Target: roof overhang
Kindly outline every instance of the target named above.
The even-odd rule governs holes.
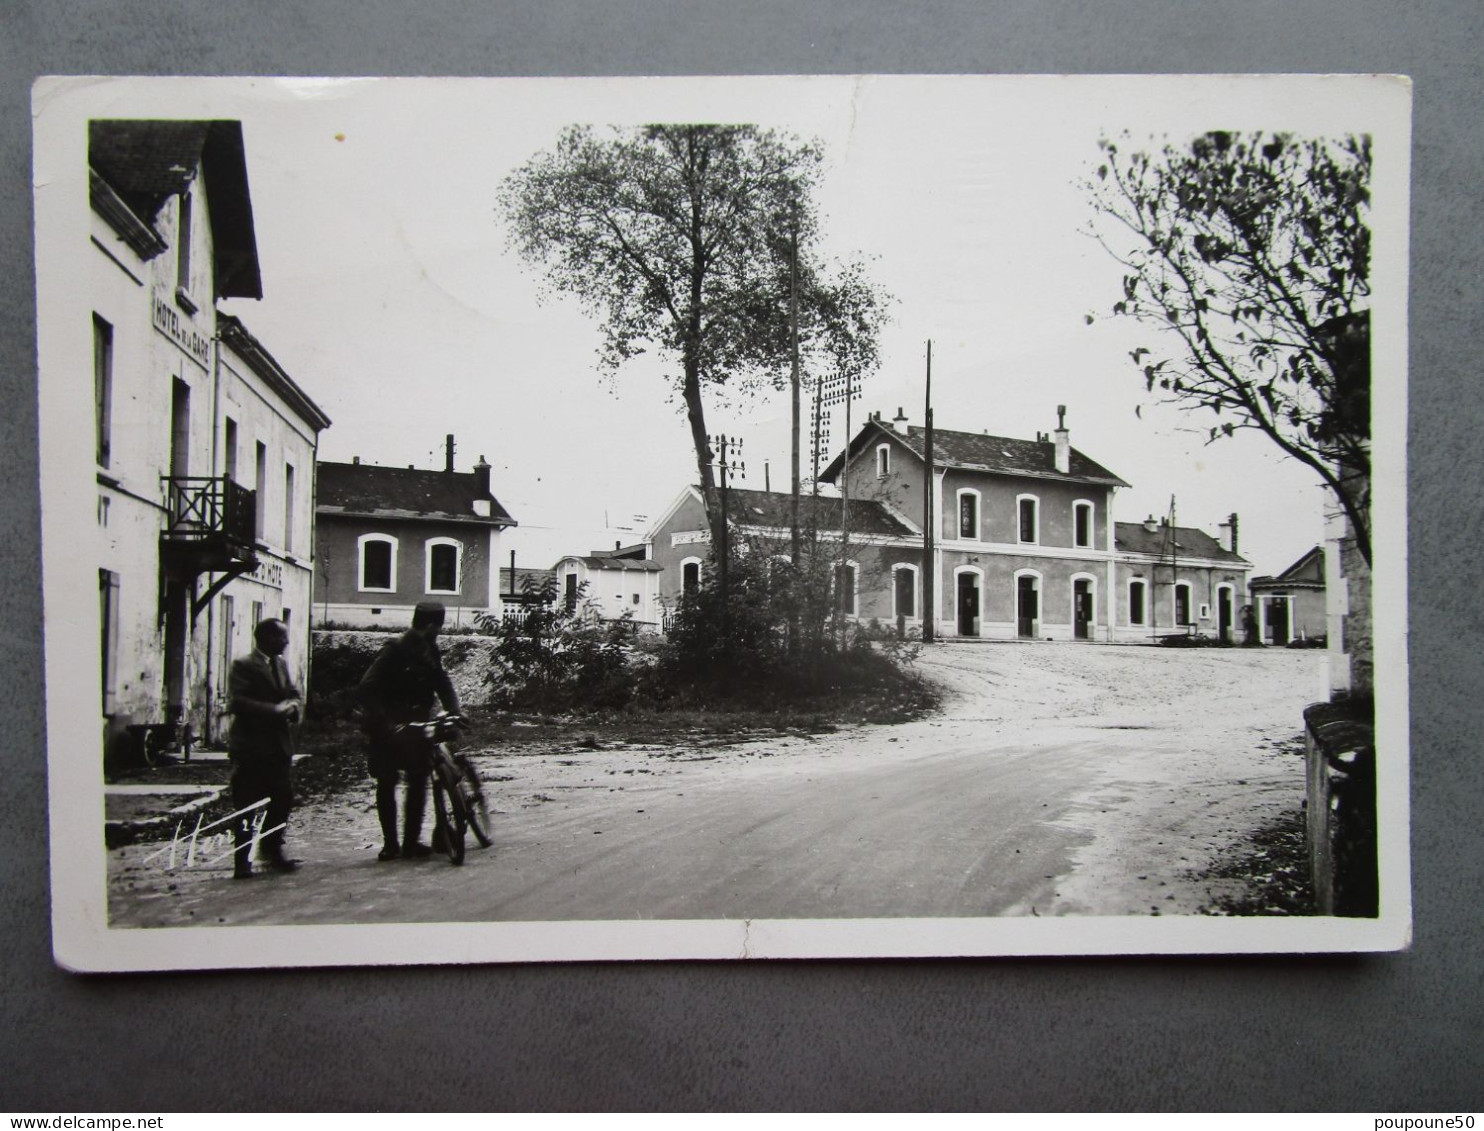
[[[307,395],[238,319],[230,315],[218,314],[218,324],[223,343],[231,347],[266,384],[275,392],[307,423],[317,432],[329,427],[331,420]]]
[[[439,512],[424,512],[389,508],[383,509],[368,509],[339,507],[332,504],[316,504],[316,515],[329,518],[384,519],[406,520],[504,528],[518,525],[517,521],[508,517],[487,517]]]

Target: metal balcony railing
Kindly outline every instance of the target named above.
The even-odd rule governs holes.
[[[256,492],[245,488],[228,477],[165,477],[167,518],[166,539],[175,542],[206,542],[223,543],[250,553],[255,543],[256,513]]]

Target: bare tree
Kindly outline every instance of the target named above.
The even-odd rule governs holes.
[[[1253,428],[1320,475],[1349,517],[1360,553],[1370,563],[1369,513],[1369,195],[1371,156],[1369,136],[1305,140],[1286,134],[1212,132],[1153,153],[1101,140],[1103,159],[1086,183],[1096,212],[1092,233],[1125,269],[1122,297],[1111,311],[1158,327],[1162,337],[1130,352],[1149,392],[1185,408],[1210,412],[1222,419],[1208,428],[1210,442]]]

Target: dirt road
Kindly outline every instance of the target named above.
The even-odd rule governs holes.
[[[381,863],[370,786],[335,805],[308,806],[293,816],[291,850],[304,861],[298,873],[233,883],[227,862],[166,872],[151,846],[133,846],[110,853],[110,923],[115,926],[556,920],[1192,914],[1219,894],[1199,873],[1266,820],[1298,804],[1303,792],[1303,761],[1292,753],[1304,705],[1322,697],[1322,651],[1180,650],[1058,644],[952,645],[925,649],[919,665],[949,691],[943,713],[915,722],[727,746],[581,748],[545,756],[473,752],[495,803],[496,844],[455,869],[442,860]]]

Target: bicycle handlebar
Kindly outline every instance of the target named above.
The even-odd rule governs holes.
[[[394,734],[409,730],[417,730],[427,739],[434,742],[442,741],[456,735],[461,727],[467,724],[467,719],[462,715],[444,711],[438,713],[426,720],[414,720],[394,726]]]

